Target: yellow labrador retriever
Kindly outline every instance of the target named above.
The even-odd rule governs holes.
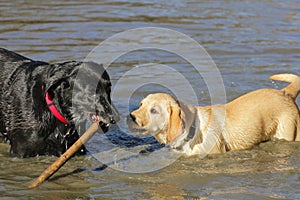
[[[215,105],[203,107],[198,106],[196,107],[178,101],[168,94],[161,93],[151,94],[141,101],[140,108],[131,113],[132,122],[129,126],[131,130],[136,129],[143,130],[142,134],[150,133],[161,143],[168,144],[174,148],[182,150],[186,155],[220,153],[232,150],[237,150],[249,148],[258,143],[269,140],[273,138],[282,139],[288,141],[300,141],[300,123],[299,110],[295,101],[300,91],[300,77],[292,74],[280,74],[269,77],[272,80],[278,80],[292,83],[282,90],[266,89],[257,90],[244,95],[224,105]]]

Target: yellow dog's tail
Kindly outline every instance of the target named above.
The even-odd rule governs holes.
[[[290,84],[286,87],[282,89],[286,94],[290,96],[295,100],[300,92],[300,77],[296,75],[292,74],[276,74],[278,75],[274,75],[270,77],[269,78],[269,79],[274,80],[288,82],[292,83]]]

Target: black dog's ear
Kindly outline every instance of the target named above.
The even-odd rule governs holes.
[[[81,63],[79,62],[66,62],[68,63],[63,63],[52,65],[49,70],[47,74],[47,78],[44,81],[45,92],[53,90],[62,84],[65,83],[68,85],[71,83],[68,82],[70,78],[71,77],[75,75],[75,77]]]

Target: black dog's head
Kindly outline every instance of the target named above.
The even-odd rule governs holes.
[[[108,130],[109,124],[115,124],[119,119],[119,115],[116,109],[113,105],[110,98],[111,88],[111,82],[108,74],[102,65],[90,62],[68,62],[66,63],[56,64],[51,67],[47,75],[44,93],[48,92],[49,96],[53,99],[53,102],[64,117],[72,124],[78,124],[87,120],[92,121],[97,121],[101,120],[100,124],[104,133]]]

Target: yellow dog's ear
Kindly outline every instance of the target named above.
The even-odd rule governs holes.
[[[178,106],[171,106],[168,108],[169,116],[170,114],[169,121],[167,132],[167,143],[169,143],[173,141],[175,139],[182,133],[183,129],[182,121],[181,116],[181,108]]]

